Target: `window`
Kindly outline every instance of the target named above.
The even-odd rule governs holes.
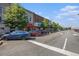
[[[1,18],[2,14],[2,7],[0,7],[0,23],[2,20],[2,16]]]
[[[0,17],[0,23],[2,20],[0,15]]]
[[[31,22],[31,18],[30,16],[30,20]]]
[[[2,7],[0,7],[0,15],[2,12]]]

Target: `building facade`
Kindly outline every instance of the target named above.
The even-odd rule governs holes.
[[[27,10],[26,11],[26,17],[28,18],[28,22],[33,24],[33,13],[31,11]]]
[[[26,9],[26,16],[28,19],[29,23],[28,23],[29,25],[25,27],[31,28],[31,29],[38,29],[38,28],[40,29],[41,28],[41,23],[42,23],[42,21],[44,21],[48,23],[48,27],[50,22],[49,19],[45,18],[31,11]],[[30,23],[30,24],[29,24]]]
[[[34,13],[33,15],[33,19],[34,25],[39,27],[41,23],[44,19],[43,17],[38,15]]]
[[[31,11],[26,9],[26,17],[28,18],[28,22],[32,24],[33,26],[40,27],[41,22],[44,20],[44,17],[41,16]],[[12,3],[0,3],[0,34],[2,31],[2,33],[8,30],[9,30],[9,28],[5,27],[4,23],[4,19],[3,14],[5,10],[5,8],[11,6]],[[3,28],[7,29],[7,30],[3,30]],[[48,19],[47,18],[47,20],[48,20]],[[2,30],[1,31],[1,29],[2,29]]]
[[[5,33],[5,32],[9,31],[9,28],[7,27],[5,27],[4,23],[4,19],[3,14],[6,7],[12,5],[9,3],[0,3],[0,35]]]
[[[33,28],[34,29],[38,27],[40,27],[41,22],[44,20],[44,17],[41,16],[29,10],[26,9],[26,16],[28,18],[28,21],[30,22],[28,23],[29,25],[26,27]],[[30,24],[29,23],[30,23]]]
[[[29,23],[31,23],[35,26],[39,26],[40,24],[44,19],[45,18],[31,11],[26,9],[26,16],[28,19]]]

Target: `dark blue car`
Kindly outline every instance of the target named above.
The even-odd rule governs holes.
[[[21,31],[19,29],[18,31],[14,31],[8,34],[4,34],[1,38],[2,39],[8,39],[6,40],[11,39],[25,39],[30,38],[30,33],[25,31]]]

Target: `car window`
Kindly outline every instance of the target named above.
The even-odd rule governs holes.
[[[28,32],[20,31],[15,31],[10,34],[26,34]]]
[[[28,31],[31,32],[41,32],[38,30],[30,30],[32,31]]]

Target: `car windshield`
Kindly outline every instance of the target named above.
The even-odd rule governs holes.
[[[28,31],[31,32],[39,32],[39,30],[30,30],[32,31]]]
[[[15,31],[10,34],[26,34],[28,32],[24,31]]]

